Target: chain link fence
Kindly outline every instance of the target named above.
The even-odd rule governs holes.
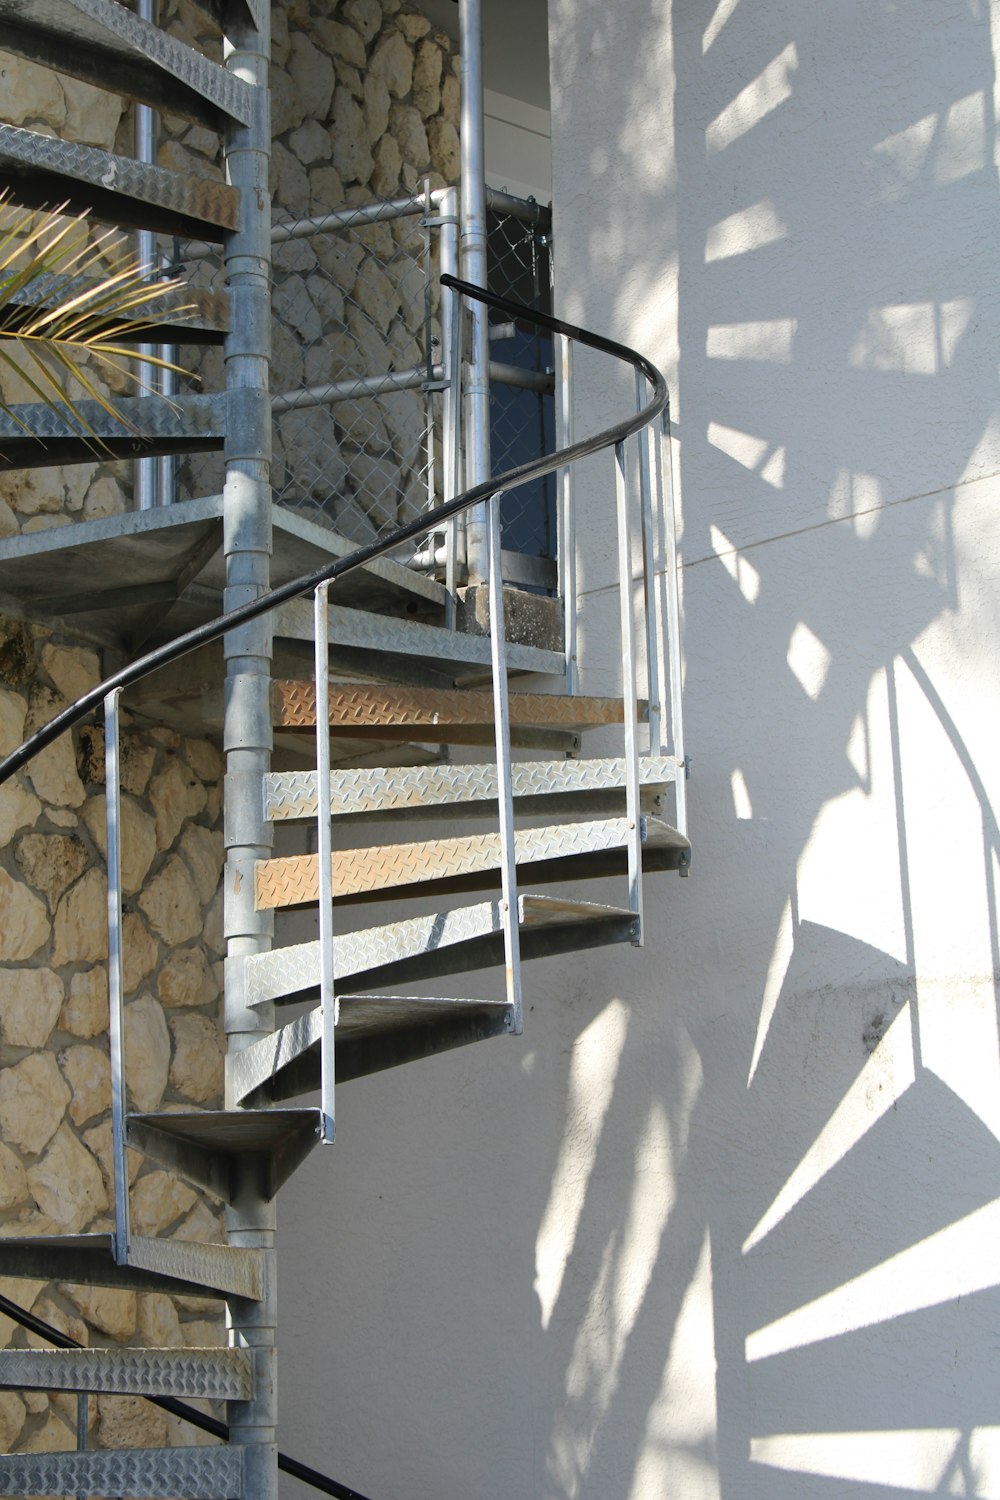
[[[553,390],[553,349],[551,336],[517,327],[493,313],[491,328],[491,463],[494,474],[550,451],[555,447],[555,406]],[[545,312],[551,312],[551,212],[537,204],[491,193],[487,221],[488,283],[490,290]],[[550,565],[556,554],[556,476],[546,476],[505,495],[500,503],[503,552],[518,555],[505,558],[505,571],[510,580],[549,590],[554,589],[554,571]],[[527,559],[539,560],[533,567]]]
[[[450,488],[445,477],[448,353],[438,275],[456,260],[458,227],[439,201],[419,194],[409,201],[358,204],[317,220],[277,225],[274,232],[271,390],[274,415],[272,481],[275,501],[361,544],[374,540],[440,503]],[[500,472],[553,449],[555,442],[552,340],[494,315],[490,325],[492,472]],[[551,307],[549,210],[491,192],[487,226],[489,288],[546,312]],[[506,576],[510,581],[550,592],[555,590],[556,478],[548,476],[503,497],[501,514]],[[221,454],[182,459],[178,467],[178,498],[209,493],[222,487],[224,471]],[[225,382],[220,348],[201,351],[198,368],[203,390],[221,389]],[[215,256],[190,262],[190,279],[195,286],[222,286],[222,268]]]

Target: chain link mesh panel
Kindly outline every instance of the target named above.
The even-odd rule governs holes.
[[[551,337],[512,326],[494,313],[491,328],[491,363],[543,378],[533,383],[548,389],[528,389],[504,382],[495,369],[491,385],[491,463],[494,474],[550,451],[555,447],[555,411],[550,376],[554,364]],[[551,311],[550,212],[527,202],[519,213],[492,206],[487,216],[488,288],[545,312]],[[554,559],[556,550],[555,509],[556,477],[547,476],[504,496],[501,502],[502,545],[505,551],[541,559]]]
[[[410,520],[441,500],[441,396],[435,375],[440,373],[441,344],[438,236],[424,226],[424,214],[418,204],[413,212],[381,222],[369,222],[364,208],[358,209],[357,220],[275,244],[273,258],[271,390],[274,405],[272,483],[275,502],[333,528],[352,541],[367,542]],[[185,460],[179,474],[181,497],[220,489],[225,471],[220,455]],[[206,389],[218,389],[225,383],[220,350],[207,350],[200,357],[198,372]],[[198,285],[222,286],[222,268],[215,258],[193,262],[191,280]]]

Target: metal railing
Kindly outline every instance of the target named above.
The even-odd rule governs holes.
[[[441,279],[444,292],[546,330],[561,341],[562,357],[573,343],[609,355],[634,369],[637,410],[626,418],[581,441],[571,438],[558,450],[475,485],[352,552],[196,628],[127,665],[67,707],[0,762],[0,785],[62,734],[103,703],[107,728],[109,971],[116,1206],[115,1257],[119,1264],[129,1263],[129,1209],[125,1153],[124,1006],[121,953],[122,903],[120,872],[121,810],[117,773],[118,703],[122,692],[151,673],[307,592],[316,595],[317,738],[320,761],[318,810],[320,837],[321,919],[322,1103],[324,1139],[332,1139],[336,1000],[332,979],[329,767],[322,757],[330,738],[321,698],[329,676],[326,598],[329,587],[346,574],[480,506],[480,528],[486,538],[500,837],[501,913],[512,1030],[520,1031],[519,942],[503,591],[500,570],[500,496],[546,474],[567,473],[577,461],[612,447],[614,460],[623,677],[628,906],[634,917],[632,941],[642,942],[641,844],[638,653],[633,622],[633,518],[629,498],[628,438],[639,433],[639,525],[644,577],[646,696],[648,700],[648,754],[672,758],[678,832],[687,836],[672,496],[665,508],[653,502],[664,494],[662,441],[668,397],[663,375],[647,358],[626,346],[446,275]],[[574,583],[569,560],[574,553],[571,495],[564,488],[561,543],[565,583]],[[658,511],[666,527],[663,576],[667,597],[661,608],[656,575]]]

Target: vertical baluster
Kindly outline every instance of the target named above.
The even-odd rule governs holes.
[[[565,465],[558,471],[557,550],[559,589],[563,610],[565,669],[565,691],[573,695],[577,690],[577,578],[575,532],[574,475],[573,465]],[[573,348],[571,340],[564,334],[555,335],[558,400],[557,407],[558,447],[566,447],[574,441],[573,378]]]
[[[513,817],[510,739],[504,610],[501,569],[500,495],[496,494],[487,503],[487,558],[498,792],[498,804],[501,859],[501,904],[504,936],[507,998],[513,1009],[512,1031],[519,1035],[522,1029],[522,1008],[516,865]]]
[[[646,672],[649,722],[648,739],[650,753],[662,753],[664,729],[663,694],[660,647],[662,626],[658,608],[654,514],[654,497],[659,497],[659,466],[651,461],[651,446],[655,452],[656,426],[644,428],[638,435],[639,454],[640,496]],[[646,397],[646,378],[637,370],[635,374],[636,407],[640,410]]]
[[[682,707],[682,665],[680,637],[679,582],[677,559],[677,521],[669,403],[663,414],[661,432],[657,439],[658,463],[665,463],[667,480],[665,488],[664,518],[665,526],[665,568],[667,599],[666,633],[670,690],[670,716],[672,752],[677,762],[675,789],[676,827],[686,837],[687,831],[686,775]],[[666,441],[665,459],[662,451],[662,442]]]
[[[319,869],[319,929],[321,964],[321,1108],[323,1116],[323,1141],[329,1143],[335,1138],[335,1032],[337,1000],[335,992],[332,917],[332,815],[330,789],[330,735],[328,582],[317,586],[314,597],[317,795],[317,854]]]
[[[640,946],[643,938],[642,914],[641,841],[637,731],[637,697],[631,573],[632,565],[631,524],[628,489],[627,458],[625,442],[615,444],[616,514],[617,518],[620,619],[623,665],[623,685],[624,748],[626,779],[626,798],[629,905],[637,917],[633,942]]]
[[[129,1223],[129,1198],[124,1123],[125,1109],[124,1048],[124,1021],[122,935],[120,755],[119,689],[113,689],[104,699],[105,725],[105,755],[109,956],[108,968],[112,1089],[112,1133],[115,1197],[115,1260],[118,1265],[128,1264],[130,1232]]]

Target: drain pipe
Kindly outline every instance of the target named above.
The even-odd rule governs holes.
[[[481,0],[459,0],[461,67],[461,236],[462,278],[486,289],[487,273],[482,11]],[[471,332],[466,369],[464,408],[465,482],[466,489],[487,480],[490,474],[488,311],[484,304],[474,303],[470,309]],[[487,575],[487,508],[485,503],[472,510],[467,527],[467,559],[470,585],[483,582]]]

